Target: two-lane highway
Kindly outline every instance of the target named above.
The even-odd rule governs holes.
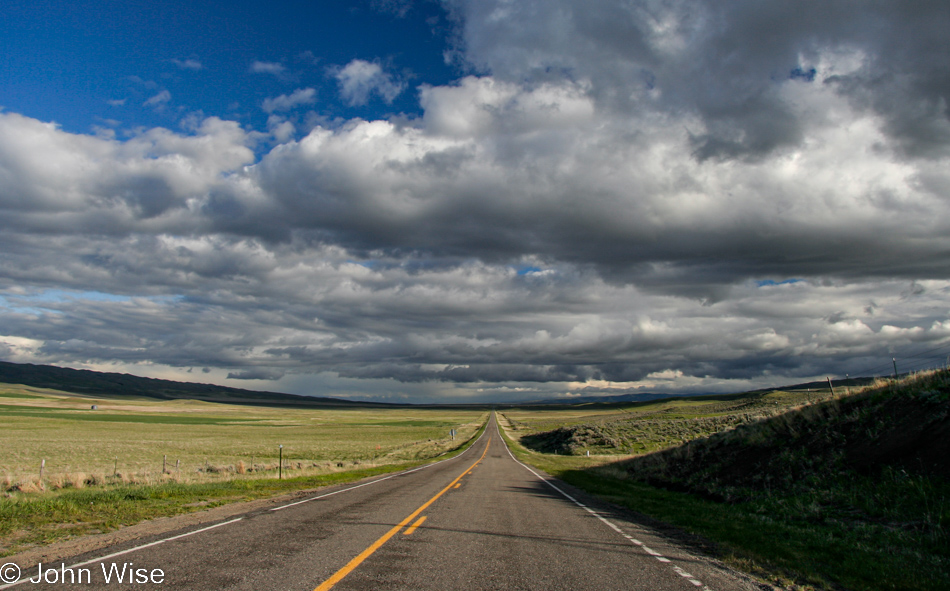
[[[38,578],[38,565],[26,565],[18,589],[139,589],[146,587],[205,590],[358,590],[535,589],[539,590],[620,589],[663,591],[756,589],[755,585],[712,561],[696,556],[624,516],[599,507],[515,460],[506,447],[493,417],[482,437],[462,455],[429,466],[356,484],[325,489],[301,501],[254,512],[195,531],[186,531],[58,564],[42,565],[44,572]],[[116,582],[117,574],[125,564],[127,573],[161,574],[161,582]]]

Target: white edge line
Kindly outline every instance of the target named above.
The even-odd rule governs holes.
[[[65,567],[71,569],[103,561],[150,547],[203,532],[240,521],[244,518],[241,517],[217,524],[138,546],[132,548]],[[466,449],[456,456],[409,470],[397,473],[366,483],[288,504],[280,507],[269,509],[275,511],[355,489],[373,484],[399,476],[419,471],[460,457],[469,451],[487,432],[487,427],[482,435]],[[10,588],[27,582],[29,578],[22,578],[15,582],[0,586],[0,590]]]
[[[661,562],[673,564],[672,562],[661,554],[649,548],[639,541],[632,538],[623,532],[618,526],[607,519],[591,508],[586,506],[567,493],[547,479],[543,477],[530,467],[522,462],[515,458],[506,442],[505,447],[508,452],[510,457],[517,463],[530,472],[540,480],[577,505],[593,515],[602,522],[638,546],[647,553]],[[689,582],[698,586],[703,584],[697,580],[690,577]],[[501,437],[500,428],[496,419],[496,428],[504,444],[504,438]],[[673,568],[679,575],[679,567],[675,566]],[[704,590],[709,588],[704,586]]]
[[[136,551],[200,533],[243,520],[243,518],[237,518],[210,526],[159,540],[107,555],[64,567],[66,569],[71,569],[103,561]],[[6,585],[0,586],[0,590],[26,583],[30,578],[21,578],[20,580]]]
[[[441,463],[457,459],[469,451],[487,432],[487,427],[482,435],[467,448],[456,456],[448,458],[419,467],[404,471],[401,471],[373,481],[360,484],[355,486],[308,498],[277,507],[269,509],[269,511],[279,511],[294,506],[313,501],[374,484],[396,477],[412,473],[435,466]]]
[[[399,475],[400,474],[394,474],[376,480],[351,487],[312,497],[277,507],[269,509],[269,511],[279,511],[294,506],[324,498],[373,484],[384,481]]]

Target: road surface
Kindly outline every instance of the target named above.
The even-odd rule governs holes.
[[[323,489],[300,501],[253,512],[195,530],[177,532],[53,564],[23,565],[19,585],[0,585],[0,589],[80,589],[285,590],[289,591],[358,590],[641,590],[645,591],[750,590],[759,588],[721,565],[692,553],[623,515],[521,464],[509,453],[493,417],[481,438],[462,455],[425,467],[349,485]],[[117,582],[125,566],[124,583]]]

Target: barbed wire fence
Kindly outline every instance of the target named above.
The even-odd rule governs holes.
[[[899,353],[892,353],[887,360],[853,373],[855,376],[876,377],[890,376],[895,377],[916,372],[937,369],[950,369],[950,340],[939,345],[924,350],[912,351],[903,351]]]

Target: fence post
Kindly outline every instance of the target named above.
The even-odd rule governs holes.
[[[282,450],[283,446],[281,443],[279,446],[279,479],[282,479]]]
[[[45,466],[45,459],[42,459],[41,462],[39,473],[39,479],[42,480]]]
[[[835,397],[835,393],[833,387],[832,382],[830,377],[827,377],[827,379],[832,396],[833,397]]]

